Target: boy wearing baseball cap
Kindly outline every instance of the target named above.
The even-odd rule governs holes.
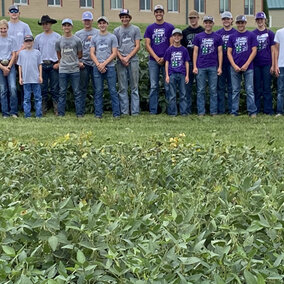
[[[166,82],[169,86],[170,92],[168,100],[168,115],[172,116],[176,116],[178,112],[177,110],[176,95],[178,88],[179,94],[179,110],[181,115],[187,115],[187,108],[186,91],[185,86],[189,81],[189,55],[187,49],[181,45],[182,33],[181,29],[175,28],[172,33],[173,41],[173,45],[169,47],[166,51],[165,56],[165,64]]]
[[[140,111],[140,102],[138,90],[139,78],[139,59],[137,53],[140,49],[140,45],[141,35],[140,28],[134,25],[130,24],[132,17],[127,9],[122,9],[119,14],[122,25],[114,29],[114,34],[117,38],[118,42],[118,58],[116,66],[117,67],[118,83],[119,88],[118,93],[119,98],[120,102],[120,106],[121,114],[126,115],[130,113],[133,115],[138,115]],[[131,104],[129,108],[128,87],[128,82],[129,80],[130,90]]]
[[[82,44],[80,38],[72,34],[73,23],[71,19],[67,18],[62,21],[63,36],[56,42],[55,47],[59,61],[59,88],[58,111],[58,116],[65,116],[65,110],[67,90],[69,81],[71,81],[72,88],[74,93],[76,114],[77,117],[83,117],[84,113],[83,104],[81,96],[80,87],[80,78],[79,59],[82,58]]]
[[[36,117],[38,118],[42,117],[42,105],[41,88],[40,84],[42,83],[42,61],[40,51],[33,48],[34,39],[32,35],[26,35],[24,38],[24,49],[19,52],[18,60],[17,63],[19,67],[19,81],[20,85],[23,85],[24,93],[24,101],[23,105],[25,118],[31,117],[31,93],[35,94],[34,95],[34,106],[36,113]]]
[[[254,95],[253,78],[253,59],[255,58],[257,51],[257,45],[258,45],[256,37],[254,33],[247,31],[246,27],[247,19],[245,15],[240,15],[236,17],[237,31],[230,36],[228,43],[228,48],[227,52],[228,58],[231,64],[232,97],[232,107],[231,114],[237,117],[239,110],[239,102],[241,87],[242,76],[244,76],[245,84],[247,107],[248,114],[252,117],[256,117],[257,109],[255,105]]]

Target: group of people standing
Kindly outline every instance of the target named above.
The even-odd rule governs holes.
[[[73,23],[68,17],[62,21],[62,36],[53,31],[51,26],[58,22],[47,15],[42,16],[38,24],[42,26],[43,32],[33,38],[30,27],[19,19],[20,13],[18,6],[12,5],[9,9],[10,21],[0,20],[0,88],[2,117],[18,117],[18,103],[16,79],[16,71],[18,71],[19,84],[23,86],[23,105],[25,118],[31,117],[31,94],[34,94],[35,109],[36,117],[40,117],[47,112],[48,93],[51,94],[55,116],[64,116],[68,84],[71,83],[73,92],[77,117],[83,117],[85,113],[85,101],[90,81],[94,92],[94,113],[96,118],[103,118],[103,104],[104,82],[106,79],[110,95],[113,117],[118,118],[122,115],[138,115],[140,111],[139,86],[139,63],[138,52],[140,48],[141,34],[139,27],[131,24],[132,17],[128,9],[122,9],[119,14],[121,25],[115,29],[113,33],[108,32],[109,21],[104,15],[97,19],[98,29],[93,28],[93,14],[86,10],[82,15],[83,28],[72,35]],[[252,33],[246,29],[247,20],[245,15],[236,16],[236,29],[233,28],[233,15],[227,11],[221,14],[223,28],[213,33],[214,18],[210,16],[203,16],[203,27],[199,25],[199,13],[194,10],[189,12],[189,26],[182,31],[164,20],[164,9],[162,5],[155,5],[154,10],[155,22],[147,27],[144,35],[145,47],[149,54],[149,75],[150,81],[149,110],[154,116],[158,111],[160,74],[164,85],[168,115],[175,116],[179,113],[184,116],[192,113],[192,91],[195,80],[197,89],[197,111],[199,116],[206,115],[205,102],[207,83],[210,97],[210,114],[214,115],[227,113],[238,116],[242,77],[244,76],[248,114],[253,118],[259,112],[273,114],[271,87],[271,74],[278,76],[277,115],[283,115],[284,93],[284,29],[277,30],[276,35],[266,27],[266,16],[264,12],[258,12],[255,16],[257,27]],[[118,81],[118,92],[115,86]],[[128,93],[130,86],[130,100]]]

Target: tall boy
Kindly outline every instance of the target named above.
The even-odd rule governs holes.
[[[130,24],[132,17],[127,9],[122,9],[119,15],[122,25],[114,29],[114,34],[117,38],[118,42],[118,59],[116,67],[117,67],[118,82],[119,88],[118,94],[119,96],[121,113],[127,115],[129,114],[128,82],[129,81],[131,92],[131,104],[130,111],[131,115],[138,115],[140,110],[140,106],[138,89],[139,77],[139,59],[137,53],[140,48],[141,33],[139,27],[134,25]]]
[[[193,66],[193,73],[197,75],[197,107],[199,116],[205,116],[205,102],[206,84],[208,79],[209,90],[210,96],[210,115],[217,115],[217,85],[218,75],[221,75],[222,71],[222,59],[223,55],[222,50],[222,38],[212,30],[214,23],[214,18],[210,16],[205,16],[203,20],[205,31],[195,36],[194,41]]]
[[[83,103],[81,98],[80,85],[80,79],[79,60],[82,56],[82,44],[80,39],[72,34],[73,23],[71,19],[66,18],[62,22],[63,35],[56,43],[55,49],[56,47],[57,54],[59,61],[59,88],[58,111],[58,116],[64,116],[65,114],[66,96],[67,92],[68,82],[71,81],[73,91],[75,100],[76,115],[78,118],[84,116],[83,107]]]
[[[256,108],[254,96],[253,67],[253,59],[255,58],[257,51],[257,46],[258,44],[256,36],[251,32],[247,31],[246,27],[247,19],[245,15],[240,15],[236,17],[237,32],[230,36],[228,43],[228,48],[227,52],[228,58],[231,64],[232,97],[232,107],[231,114],[237,117],[239,109],[239,102],[241,87],[242,75],[244,76],[245,84],[247,107],[248,114],[252,117],[256,117],[257,108]]]
[[[20,51],[17,64],[19,65],[19,81],[20,85],[23,85],[24,93],[24,102],[23,104],[25,117],[27,118],[31,117],[31,94],[33,91],[34,97],[34,105],[36,113],[36,117],[39,118],[42,116],[42,105],[41,88],[40,84],[42,83],[42,65],[41,55],[39,51],[33,48],[33,36],[27,34],[24,38],[24,49]]]
[[[187,49],[181,45],[182,33],[181,29],[174,29],[172,33],[173,41],[173,45],[168,48],[165,54],[165,62],[166,82],[170,88],[170,92],[168,100],[168,114],[172,116],[177,116],[176,92],[178,87],[180,99],[179,100],[179,109],[181,115],[187,115],[187,108],[186,91],[185,86],[189,81],[189,55]]]
[[[58,115],[58,111],[57,107],[59,94],[59,82],[58,67],[59,69],[58,57],[55,48],[55,43],[59,40],[61,36],[57,33],[52,30],[52,25],[58,22],[54,19],[52,19],[47,15],[43,15],[38,23],[43,28],[43,32],[35,37],[34,48],[39,50],[42,56],[43,63],[42,66],[42,70],[43,82],[41,86],[42,90],[42,103],[43,115],[46,114],[48,107],[48,96],[49,88],[51,94],[54,111],[54,115]]]
[[[109,22],[105,16],[102,16],[97,19],[99,30],[99,34],[95,37],[92,38],[90,51],[91,57],[95,65],[93,71],[95,86],[94,104],[95,108],[95,118],[102,118],[103,110],[103,103],[104,81],[105,79],[107,81],[108,87],[110,94],[112,106],[112,113],[115,118],[120,118],[120,109],[118,95],[116,89],[116,73],[114,64],[114,60],[117,55],[117,46],[118,48],[117,38],[112,34],[107,31],[108,26]]]
[[[172,42],[171,37],[172,32],[174,29],[173,25],[164,21],[164,9],[162,5],[156,5],[154,8],[154,15],[156,19],[155,23],[152,24],[147,27],[144,35],[145,41],[145,45],[146,49],[150,55],[148,64],[149,68],[150,85],[149,104],[149,108],[150,114],[157,114],[158,110],[159,90],[159,83],[160,73],[162,73],[163,81],[165,77],[164,58],[165,52]],[[168,99],[169,93],[169,86],[165,83],[165,93],[166,99]]]

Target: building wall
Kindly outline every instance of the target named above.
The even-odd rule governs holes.
[[[47,14],[52,18],[61,19],[68,17],[79,20],[83,11],[88,10],[92,11],[95,19],[102,15],[102,0],[94,0],[94,9],[79,8],[79,0],[62,0],[63,4],[63,7],[47,7],[47,0],[29,0],[29,5],[22,5],[20,8],[21,16],[27,18],[40,18],[42,15]],[[153,9],[155,5],[162,4],[166,10],[165,20],[175,25],[185,25],[187,22],[186,1],[188,1],[188,10],[194,9],[194,0],[184,0],[180,0],[179,12],[167,12],[167,4],[168,0],[152,0],[151,11],[139,11],[139,0],[123,0],[124,8],[129,9],[131,14],[133,17],[133,21],[139,23],[150,23],[154,22]],[[206,0],[205,13],[200,15],[201,21],[204,14],[213,16],[215,19],[215,25],[221,26],[221,23],[219,9],[219,0]],[[110,4],[111,0],[104,0],[104,15],[108,17],[111,22],[119,22],[118,16],[119,10],[114,10],[110,9]],[[244,0],[230,0],[231,7],[231,11],[234,17],[237,15],[244,13]],[[262,10],[262,0],[255,0],[255,12]],[[7,16],[8,8],[14,1],[12,0],[5,0],[5,16]],[[253,26],[255,25],[253,16],[248,16],[248,26]]]
[[[283,15],[284,13],[284,9],[280,10],[281,9],[277,10],[269,10],[269,15],[271,19],[271,25],[274,27],[283,27],[284,25]]]

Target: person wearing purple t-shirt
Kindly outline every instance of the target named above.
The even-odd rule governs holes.
[[[236,30],[232,27],[233,21],[233,17],[231,12],[226,11],[222,13],[221,17],[223,25],[223,27],[215,32],[222,37],[223,45],[223,59],[222,74],[218,78],[217,92],[218,98],[218,114],[224,114],[226,110],[225,98],[225,94],[227,91],[227,100],[228,112],[231,113],[232,101],[232,90],[230,70],[230,63],[227,57],[227,45],[229,38]]]
[[[258,44],[256,56],[254,60],[254,86],[255,102],[257,109],[258,114],[261,110],[261,102],[263,98],[263,113],[271,115],[273,112],[272,102],[271,81],[271,74],[274,70],[275,61],[274,52],[275,49],[274,34],[272,31],[267,29],[266,24],[266,16],[264,12],[258,12],[255,17],[257,28],[253,32],[257,37]]]
[[[172,42],[171,36],[174,29],[173,25],[164,21],[164,9],[162,5],[156,5],[154,8],[154,15],[157,21],[147,27],[144,35],[145,41],[145,45],[146,49],[150,55],[148,64],[149,68],[150,85],[149,104],[149,108],[150,114],[157,114],[158,110],[159,79],[160,72],[165,79],[164,56],[165,52]],[[169,93],[169,88],[168,84],[165,84],[165,93],[166,99],[168,99]]]
[[[232,94],[232,107],[231,114],[237,117],[239,110],[239,101],[241,88],[242,74],[245,80],[245,84],[247,107],[248,114],[252,117],[256,117],[257,109],[255,105],[253,85],[253,60],[257,52],[257,40],[255,34],[251,32],[246,30],[247,19],[245,15],[240,15],[236,17],[237,31],[229,37],[227,55],[229,60],[231,64],[231,77],[233,93]]]
[[[193,73],[197,75],[197,108],[199,116],[205,116],[205,101],[206,83],[208,77],[208,81],[210,96],[210,115],[217,115],[217,85],[218,75],[220,76],[222,72],[222,59],[223,55],[222,48],[222,40],[221,36],[217,34],[212,30],[214,23],[214,18],[210,16],[205,16],[203,20],[205,31],[196,35],[194,39],[193,68]]]
[[[169,84],[170,92],[168,100],[168,114],[172,116],[177,116],[176,92],[178,87],[180,99],[179,102],[180,115],[187,115],[187,104],[185,84],[188,84],[189,80],[189,55],[187,49],[181,45],[181,40],[183,36],[181,29],[174,29],[172,33],[173,41],[173,45],[169,47],[166,51],[165,56],[165,63],[166,83]]]

